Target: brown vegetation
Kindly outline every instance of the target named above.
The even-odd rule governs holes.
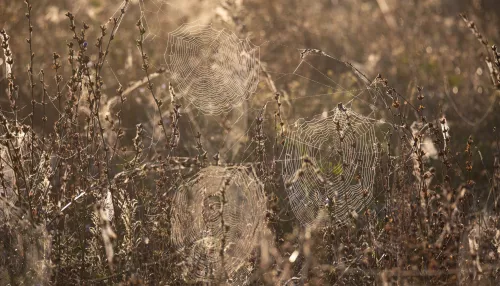
[[[500,279],[500,104],[500,56],[498,24],[500,7],[495,0],[423,1],[364,0],[342,1],[182,1],[144,0],[0,1],[1,48],[0,73],[0,285],[177,285],[192,284],[263,285],[496,285]],[[176,30],[179,25],[196,20],[192,27]]]

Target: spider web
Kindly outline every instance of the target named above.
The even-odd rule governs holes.
[[[167,72],[164,76],[166,80],[172,83],[177,96],[184,98],[188,104],[183,104],[183,109],[192,105],[204,115],[218,115],[229,112],[244,101],[249,99],[256,90],[259,82],[260,60],[260,52],[259,47],[252,44],[249,39],[241,39],[235,34],[224,29],[215,28],[211,23],[212,18],[200,17],[193,22],[178,17],[188,11],[192,14],[200,10],[200,6],[207,10],[212,10],[209,3],[195,5],[185,2],[157,0],[138,0],[142,19],[146,28],[145,42],[149,45],[153,44],[164,49],[163,60],[158,66],[166,66]]]
[[[213,28],[211,24],[205,25],[196,22],[188,24],[184,24],[168,35],[168,44],[165,56],[170,76],[180,94],[189,100],[193,105],[204,113],[211,114],[227,113],[235,106],[248,99],[256,89],[259,81],[259,47],[255,47],[247,40],[239,40],[235,34]]]
[[[371,120],[356,113],[349,109],[343,109],[339,108],[331,112],[327,117],[317,116],[309,121],[299,121],[295,123],[295,127],[286,137],[283,150],[284,160],[283,174],[284,180],[291,185],[287,190],[292,209],[299,220],[304,224],[308,224],[315,220],[320,209],[325,207],[329,208],[335,221],[341,223],[345,222],[353,211],[358,212],[370,202],[373,196],[373,186],[375,178],[375,168],[378,158],[374,124]],[[311,163],[310,167],[304,166],[304,160]]]
[[[174,194],[172,212],[172,242],[186,256],[183,277],[188,281],[210,281],[223,275],[232,280],[240,280],[252,269],[248,261],[265,228],[265,222],[266,204],[263,186],[252,171],[243,167],[228,168],[217,166],[210,166],[202,170],[181,189]]]

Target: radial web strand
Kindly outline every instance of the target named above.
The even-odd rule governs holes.
[[[172,205],[172,242],[186,258],[184,265],[183,277],[186,281],[201,282],[210,282],[222,277],[242,284],[252,269],[249,259],[254,248],[262,237],[265,228],[266,201],[263,187],[251,169],[242,167],[231,167],[211,166],[201,170],[197,176],[188,182],[174,195]]]
[[[259,47],[253,45],[247,40],[238,39],[236,35],[222,30],[216,30],[210,25],[203,25],[196,23],[184,24],[168,35],[168,43],[165,58],[172,80],[178,92],[204,114],[220,114],[229,112],[236,106],[247,100],[256,89],[259,81]]]
[[[358,212],[368,204],[373,197],[373,186],[375,178],[375,167],[378,160],[377,143],[373,121],[354,112],[350,109],[339,107],[326,116],[318,116],[309,121],[299,120],[286,137],[283,150],[284,159],[283,174],[291,207],[298,220],[305,225],[312,223],[318,216],[321,210],[327,211],[334,223],[343,224],[352,215]]]

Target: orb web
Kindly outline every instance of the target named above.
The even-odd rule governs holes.
[[[168,43],[165,57],[171,78],[178,92],[204,114],[219,114],[228,112],[255,93],[259,79],[259,47],[253,45],[247,40],[238,39],[236,35],[222,30],[216,30],[210,25],[203,25],[196,23],[184,24],[168,35]]]
[[[311,224],[318,216],[321,210],[327,210],[334,223],[343,224],[353,213],[357,213],[369,203],[373,196],[373,186],[375,178],[375,167],[378,159],[377,142],[373,121],[352,111],[343,107],[335,110],[325,116],[318,116],[309,121],[299,120],[286,137],[283,150],[284,158],[283,176],[287,186],[287,191],[292,210],[299,221],[306,225]],[[309,166],[306,166],[305,161],[310,162]]]
[[[185,258],[183,276],[186,281],[203,282],[209,282],[222,277],[234,281],[241,281],[251,272],[252,266],[248,261],[265,228],[266,201],[263,186],[251,170],[243,167],[230,167],[211,166],[201,170],[197,176],[188,182],[174,195],[172,205],[172,242],[182,253]],[[223,257],[220,255],[223,248]]]

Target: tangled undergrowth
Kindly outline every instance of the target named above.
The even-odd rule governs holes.
[[[218,285],[444,285],[474,283],[493,286],[500,278],[500,130],[494,127],[487,151],[479,138],[454,136],[453,129],[460,122],[451,122],[422,85],[410,84],[407,92],[397,91],[390,79],[379,74],[371,79],[357,64],[337,58],[327,51],[313,48],[294,49],[299,63],[292,74],[273,72],[265,60],[260,60],[260,48],[230,32],[200,23],[187,24],[169,33],[165,54],[151,46],[148,18],[144,16],[144,1],[123,0],[110,21],[97,28],[80,21],[70,11],[65,14],[71,36],[67,41],[65,55],[50,53],[51,70],[36,69],[36,28],[33,11],[36,2],[25,0],[26,45],[29,52],[26,62],[18,63],[11,39],[24,36],[4,30],[0,32],[6,78],[1,81],[0,140],[0,283],[14,285],[183,285],[187,283]],[[479,63],[494,95],[493,114],[499,110],[496,100],[500,86],[500,52],[465,14],[459,16],[483,49]],[[125,85],[105,71],[117,41],[134,41],[142,76]],[[310,99],[325,95],[338,98],[333,109],[295,121],[293,111],[317,107],[294,105],[296,99]],[[142,10],[135,24],[135,39],[117,39],[122,24],[137,6]],[[129,115],[140,97],[147,97],[149,117],[145,120]],[[287,75],[294,75],[327,90],[316,89],[287,82]],[[234,13],[231,18],[237,26],[243,15],[239,9],[227,4],[223,14]],[[242,117],[250,118],[236,141],[229,138]],[[336,65],[325,74],[313,64],[319,60]],[[320,79],[298,74],[303,65],[320,74]],[[215,118],[218,126],[204,130],[203,121]],[[164,57],[165,65],[156,65],[154,52]],[[390,26],[398,24],[382,9]],[[27,66],[24,77],[19,74],[19,67]],[[21,86],[20,77],[29,81],[26,87]],[[334,82],[332,74],[341,74]]]

